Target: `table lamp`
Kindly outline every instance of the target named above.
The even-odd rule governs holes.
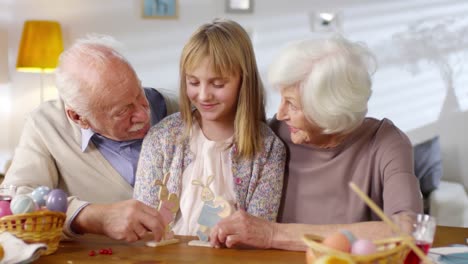
[[[31,20],[29,21],[25,21],[22,34],[20,46],[17,59],[16,70],[22,72],[31,72],[40,73],[40,79],[41,83],[40,92],[40,97],[42,103],[44,98],[43,85],[43,74],[53,72],[57,66],[59,56],[63,50],[62,36],[61,32],[60,23],[53,21],[45,21]]]

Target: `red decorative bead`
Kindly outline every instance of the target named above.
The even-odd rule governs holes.
[[[95,256],[96,254],[97,253],[93,250],[89,251],[88,255],[91,256]]]

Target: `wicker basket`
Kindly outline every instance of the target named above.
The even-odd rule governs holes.
[[[347,253],[330,248],[317,241],[314,240],[315,236],[311,236],[305,235],[303,239],[304,241],[314,254],[316,258],[326,255],[331,255],[342,256],[347,257],[351,259],[357,264],[398,264],[403,263],[406,257],[410,250],[408,246],[402,242],[405,240],[401,237],[397,237],[373,241],[377,248],[377,252],[373,254],[365,255],[356,255]]]
[[[57,250],[62,234],[62,229],[65,221],[66,215],[60,212],[46,211],[36,211],[36,212],[6,216],[0,218],[0,232],[7,231],[11,233],[22,240],[27,243],[42,243],[47,244],[48,248],[41,255],[48,255],[53,253]]]

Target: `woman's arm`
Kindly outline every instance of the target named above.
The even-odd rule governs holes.
[[[347,230],[354,234],[356,238],[365,239],[380,239],[392,236],[391,229],[384,222],[376,221],[370,222],[362,222],[350,224],[316,225],[298,224],[292,224],[274,223],[273,229],[274,229],[271,248],[300,251],[306,250],[306,246],[302,240],[302,237],[306,234],[312,234],[324,237],[343,229]]]
[[[376,221],[372,222],[364,222],[349,224],[319,225],[297,224],[273,223],[257,217],[250,215],[243,211],[239,211],[231,216],[220,221],[214,228],[210,236],[210,243],[216,247],[225,246],[230,248],[236,247],[274,248],[279,249],[299,251],[303,251],[307,248],[301,238],[306,234],[312,234],[324,237],[343,229],[351,231],[357,238],[366,239],[379,239],[392,236],[391,230],[385,223]]]

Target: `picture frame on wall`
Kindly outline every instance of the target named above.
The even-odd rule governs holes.
[[[255,0],[225,0],[226,12],[227,13],[253,13],[253,1]]]
[[[159,19],[176,19],[178,16],[178,0],[141,0],[142,4],[142,18]]]

